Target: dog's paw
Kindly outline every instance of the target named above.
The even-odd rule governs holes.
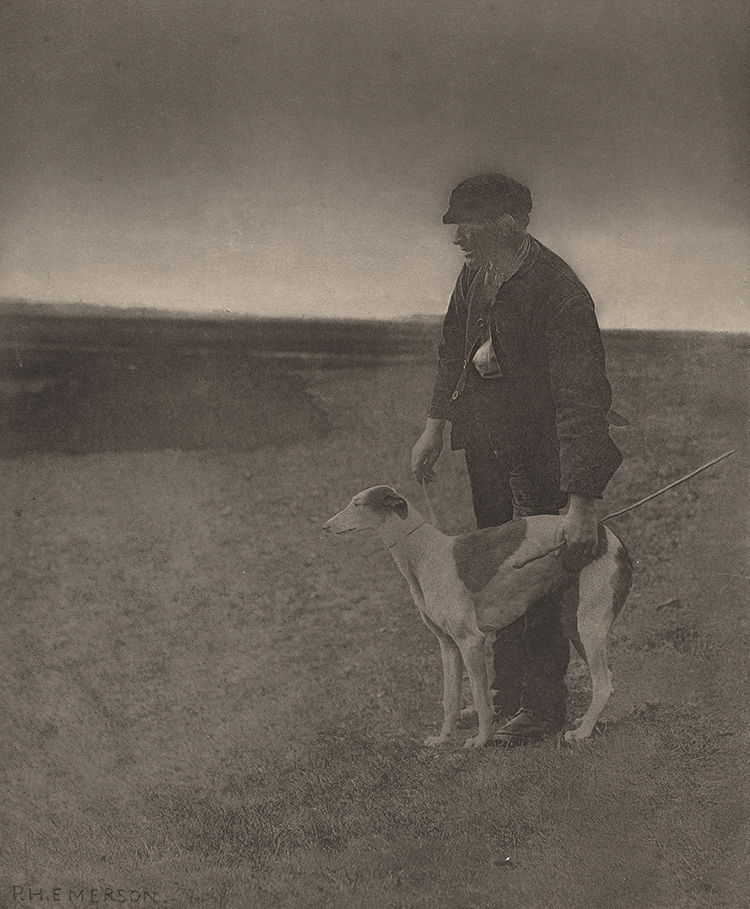
[[[464,749],[469,749],[473,748],[478,749],[487,745],[490,739],[489,735],[478,734],[466,740],[463,746]]]
[[[566,744],[574,744],[589,738],[590,734],[583,732],[579,729],[573,729],[568,731],[564,735],[564,740]]]
[[[447,743],[449,739],[447,735],[438,734],[440,735],[430,736],[425,739],[423,745],[430,748],[439,746]]]

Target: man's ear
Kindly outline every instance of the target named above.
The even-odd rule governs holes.
[[[509,214],[504,214],[498,221],[498,225],[502,236],[509,237],[515,230],[515,220],[513,216]]]
[[[396,494],[389,494],[384,498],[383,503],[384,505],[392,510],[403,520],[407,518],[408,514],[408,504],[404,498]]]

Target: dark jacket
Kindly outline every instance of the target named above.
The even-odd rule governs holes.
[[[461,448],[475,440],[490,438],[497,449],[526,459],[541,447],[559,446],[562,491],[598,497],[623,459],[609,436],[607,414],[611,401],[611,389],[605,373],[605,357],[591,296],[571,267],[532,237],[530,252],[520,269],[499,289],[493,301],[482,288],[480,271],[465,264],[460,274],[444,320],[434,392],[428,416],[452,421],[452,448]],[[490,379],[482,379],[470,361],[480,343],[487,323],[503,376]]]

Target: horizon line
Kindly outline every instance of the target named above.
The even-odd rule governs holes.
[[[307,314],[270,314],[259,312],[233,310],[223,307],[212,309],[190,309],[164,308],[148,304],[126,304],[55,300],[44,300],[15,296],[0,296],[0,317],[3,309],[12,307],[44,309],[52,314],[56,308],[66,311],[56,314],[60,316],[68,315],[87,316],[86,310],[119,318],[142,316],[152,319],[184,319],[193,321],[226,320],[309,321],[373,323],[436,322],[443,320],[443,313],[423,312],[377,317],[352,314],[330,315],[318,312]],[[601,332],[636,332],[749,335],[750,328],[745,329],[673,327],[668,328],[611,326],[601,325]]]

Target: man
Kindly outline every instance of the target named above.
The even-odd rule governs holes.
[[[595,505],[622,458],[609,436],[607,417],[611,397],[600,334],[591,298],[579,278],[565,262],[526,232],[532,205],[528,188],[503,174],[487,174],[466,179],[453,190],[443,223],[456,225],[455,243],[464,251],[466,262],[460,272],[443,325],[438,370],[426,426],[412,451],[412,468],[418,481],[430,482],[442,449],[444,424],[451,421],[451,448],[464,450],[478,528],[503,524],[517,515],[555,514],[568,503],[560,534],[565,561],[575,571],[592,559],[596,552],[598,535]],[[494,736],[497,742],[508,745],[526,744],[557,732],[564,725],[567,694],[565,679],[570,649],[562,630],[558,598],[551,597],[537,603],[531,612],[497,634],[494,652],[496,713],[505,720]]]

